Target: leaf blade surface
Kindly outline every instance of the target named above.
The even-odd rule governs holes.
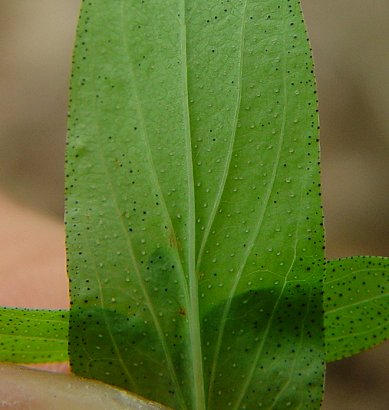
[[[156,399],[174,407],[195,406],[203,388],[195,374],[200,360],[192,357],[199,343],[196,322],[197,311],[192,307],[195,278],[189,261],[194,250],[191,195],[193,184],[189,184],[191,172],[190,137],[188,128],[183,29],[182,1],[144,3],[99,1],[90,5],[84,2],[75,57],[68,154],[68,242],[70,274],[73,278],[72,297],[75,303],[72,312],[73,323],[85,336],[80,338],[77,331],[71,333],[70,342],[77,360],[73,364],[73,369],[83,375],[97,377]],[[99,334],[102,338],[99,352],[89,352]],[[71,170],[77,157],[77,171]],[[156,29],[159,25],[165,28],[157,33]]]
[[[197,232],[197,267],[200,277],[199,286],[205,380],[209,408],[220,406],[236,408],[256,406],[261,396],[263,406],[299,406],[302,402],[306,408],[315,408],[320,400],[322,375],[321,330],[321,279],[323,272],[322,231],[319,192],[316,98],[309,50],[298,2],[242,2],[229,7],[224,4],[192,9],[188,32],[202,30],[209,42],[195,41],[188,46],[190,66],[189,89],[194,139]],[[302,395],[289,396],[290,389],[314,391],[303,386],[305,382],[299,375],[299,367],[309,368],[312,372],[305,371],[305,380],[318,390],[310,397]],[[269,355],[284,364],[285,372],[266,361]],[[297,331],[288,330],[288,321],[299,325]],[[258,380],[267,380],[266,388],[258,387]],[[252,310],[259,313],[255,321],[251,314]],[[262,304],[261,299],[268,301],[268,307]],[[266,391],[272,385],[272,395]],[[297,344],[301,350],[290,347]]]
[[[38,363],[63,362],[68,360],[68,311],[62,310],[40,310],[2,307],[0,310],[0,361],[4,362],[19,363]]]
[[[388,293],[389,273],[389,265],[388,258],[380,257],[366,257],[360,256],[327,261],[326,266],[326,274],[324,284],[324,305],[325,313],[324,318],[326,349],[326,360],[329,362],[351,356],[382,342],[389,338],[388,318],[389,314],[389,297]]]
[[[316,97],[310,52],[298,2],[242,1],[230,4],[217,1],[177,2],[85,2],[80,21],[73,73],[67,158],[67,221],[69,265],[72,299],[70,343],[74,371],[83,375],[109,381],[176,408],[254,407],[263,396],[263,406],[317,408],[322,391],[321,277],[323,270],[322,232],[319,190]]]

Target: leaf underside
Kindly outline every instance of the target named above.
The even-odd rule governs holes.
[[[326,361],[332,361],[353,355],[384,341],[389,338],[389,328],[388,324],[389,310],[389,259],[382,257],[364,257],[360,256],[329,261],[326,264],[326,272],[324,284],[324,306],[325,314],[324,318],[326,347]]]
[[[323,234],[319,190],[319,171],[317,101],[311,56],[299,1],[197,0],[115,1],[100,0],[83,2],[73,66],[67,156],[67,241],[72,301],[69,338],[72,367],[76,373],[118,385],[177,409],[319,408],[321,398],[324,354],[322,328],[321,280],[323,273]]]
[[[0,310],[0,362],[25,363],[38,363],[61,362],[68,360],[68,330],[69,316],[68,311],[62,310],[40,310],[2,307]]]

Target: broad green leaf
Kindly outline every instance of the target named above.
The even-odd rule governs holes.
[[[68,324],[69,322],[68,311],[62,310],[38,310],[2,307],[0,310],[0,362],[27,363],[37,363],[62,362],[68,360]]]
[[[323,358],[321,282],[323,271],[323,234],[319,192],[318,126],[314,77],[310,51],[298,0],[226,1],[216,0],[96,1],[83,3],[73,67],[67,158],[67,240],[72,301],[70,324],[70,355],[74,372],[116,384],[177,409],[319,408],[322,392]]]
[[[350,356],[384,341],[389,338],[389,329],[388,325],[389,309],[389,259],[382,257],[366,257],[360,256],[329,261],[326,264],[326,272],[324,284],[324,306],[325,314],[324,318],[326,350],[326,358],[328,362]]]

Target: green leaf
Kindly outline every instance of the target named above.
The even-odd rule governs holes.
[[[96,1],[83,3],[73,67],[67,158],[67,240],[72,301],[70,329],[70,355],[74,372],[116,384],[177,409],[258,408],[319,408],[322,393],[323,359],[321,280],[323,273],[323,234],[319,192],[318,122],[315,85],[310,51],[298,1],[219,1]]]
[[[336,360],[356,354],[388,339],[389,335],[388,319],[389,315],[389,259],[382,257],[368,257],[360,256],[329,261],[326,264],[326,272],[324,286],[324,306],[325,314],[324,318],[326,349],[326,358],[327,362]]]
[[[25,363],[36,363],[63,362],[68,360],[68,328],[69,318],[68,311],[62,310],[38,310],[15,308],[1,307],[0,312],[0,362]]]

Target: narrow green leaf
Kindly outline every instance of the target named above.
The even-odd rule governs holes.
[[[37,363],[62,362],[68,360],[68,330],[69,320],[68,311],[62,310],[38,310],[15,308],[1,307],[0,312],[0,362],[25,363]]]
[[[324,306],[325,314],[324,318],[326,349],[326,360],[329,362],[353,355],[384,341],[389,338],[389,328],[388,324],[389,310],[389,259],[382,257],[369,257],[359,256],[330,261],[326,262],[326,273],[324,285]]]
[[[323,234],[319,192],[318,123],[312,61],[298,0],[237,1],[233,3],[216,0],[96,1],[83,3],[73,67],[67,158],[67,240],[72,301],[70,332],[70,354],[74,372],[116,384],[177,409],[319,408],[322,393],[323,359],[321,281],[323,270]]]

